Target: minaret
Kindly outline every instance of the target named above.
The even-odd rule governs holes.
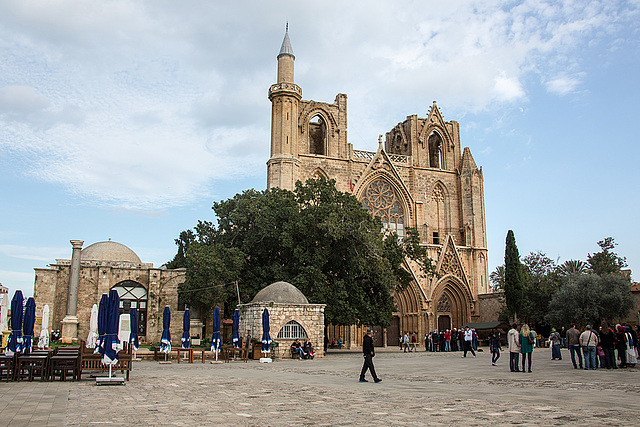
[[[272,85],[269,90],[269,98],[272,103],[271,144],[270,158],[267,164],[267,188],[278,187],[293,190],[298,179],[300,163],[298,156],[298,109],[302,94],[301,88],[294,83],[294,64],[295,58],[288,33],[288,23],[280,51],[277,57],[278,64],[277,77],[277,83]]]

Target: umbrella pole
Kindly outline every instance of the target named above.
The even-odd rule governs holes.
[[[218,360],[218,349],[216,348],[215,353],[215,357],[217,363]]]
[[[113,365],[109,364],[109,378],[113,377],[112,376],[112,366]]]

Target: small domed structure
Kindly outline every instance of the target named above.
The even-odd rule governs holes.
[[[139,264],[143,263],[134,251],[122,244],[108,240],[110,241],[98,242],[93,244],[85,248],[81,251],[81,259],[88,261],[109,261],[114,262],[121,261]]]
[[[309,304],[308,300],[301,291],[291,284],[283,281],[278,281],[264,288],[258,292],[252,301],[252,303],[263,302],[270,302],[286,304]]]

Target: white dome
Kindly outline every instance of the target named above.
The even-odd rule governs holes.
[[[307,299],[301,291],[291,284],[283,281],[278,281],[264,288],[257,293],[252,302],[271,302],[289,304],[309,304]]]
[[[141,261],[137,254],[125,245],[109,240],[110,241],[98,242],[93,244],[85,248],[81,251],[81,260],[107,261],[116,262],[121,261],[141,264]]]

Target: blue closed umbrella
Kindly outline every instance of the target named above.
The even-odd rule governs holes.
[[[98,337],[96,342],[96,346],[94,352],[96,354],[103,354],[103,349],[104,337],[106,329],[107,318],[108,298],[108,294],[102,294],[98,309]]]
[[[23,295],[21,290],[16,290],[11,303],[11,321],[10,319],[11,332],[9,336],[5,353],[8,356],[12,356],[16,353],[21,353],[22,351],[23,340],[21,328],[22,328],[23,312]]]
[[[131,308],[130,313],[130,323],[131,329],[130,333],[129,342],[132,347],[133,351],[137,351],[139,348],[138,326],[137,319],[137,312],[135,308]]]
[[[102,363],[110,366],[115,365],[118,361],[118,353],[122,347],[118,336],[119,322],[119,309],[120,299],[116,290],[112,289],[109,294],[108,299],[106,313],[106,324],[104,334],[104,338],[101,349]]]
[[[217,360],[218,354],[221,347],[221,336],[220,331],[221,321],[220,310],[218,306],[216,306],[213,314],[212,329],[213,331],[211,343],[211,350],[215,352],[216,361]]]
[[[31,352],[33,343],[34,328],[35,320],[35,313],[36,305],[35,301],[33,297],[29,297],[26,304],[23,322],[23,352],[27,354]]]
[[[183,332],[181,340],[182,342],[182,348],[188,349],[190,346],[190,312],[188,308],[186,308],[183,317]]]
[[[240,348],[239,335],[239,310],[235,309],[233,317],[232,332],[232,341],[235,348]]]
[[[262,317],[263,332],[262,339],[261,352],[267,355],[270,354],[270,345],[272,341],[269,334],[270,330],[269,321],[269,311],[265,308],[263,312]]]
[[[165,306],[163,313],[163,330],[161,340],[161,347],[160,351],[166,354],[169,354],[171,350],[171,345],[170,324],[171,314],[168,306]]]

